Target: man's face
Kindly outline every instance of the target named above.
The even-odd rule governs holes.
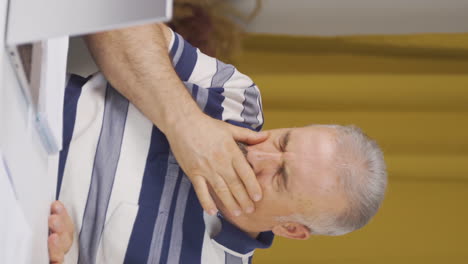
[[[251,215],[245,215],[249,220],[260,224],[273,225],[272,219],[278,216],[285,216],[300,213],[309,213],[336,210],[342,207],[343,202],[337,190],[337,178],[334,173],[333,158],[335,151],[335,132],[333,128],[321,126],[309,126],[301,128],[292,128],[269,130],[269,139],[257,145],[245,146],[244,152],[248,161],[252,167],[263,190],[263,199],[256,204],[256,211]]]

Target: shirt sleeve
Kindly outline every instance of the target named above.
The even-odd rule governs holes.
[[[235,125],[258,131],[262,128],[263,122],[263,116],[260,92],[257,86],[249,77],[241,73],[232,65],[224,63],[203,53],[198,49],[191,45],[175,32],[170,51],[173,65],[177,73],[200,108],[207,114],[213,117]]]

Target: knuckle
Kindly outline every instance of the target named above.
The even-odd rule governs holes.
[[[255,174],[252,168],[247,161],[245,161],[245,160],[241,162],[238,167],[240,177],[244,179],[253,179],[255,178]]]
[[[230,185],[243,185],[241,181],[241,179],[237,174],[233,174],[233,175],[226,179],[226,182]]]
[[[230,193],[230,191],[228,187],[225,183],[218,182],[213,185],[213,188],[216,193],[221,194]]]
[[[245,187],[247,189],[248,193],[256,193],[260,191],[261,191],[261,189],[259,185],[254,181],[249,181],[251,182],[246,182]]]
[[[56,215],[50,215],[48,219],[48,222],[49,228],[52,228],[50,229],[54,228],[59,219],[58,218]]]
[[[243,190],[245,188],[242,182],[237,179],[236,179],[229,181],[228,184],[230,187],[231,188],[237,190]]]

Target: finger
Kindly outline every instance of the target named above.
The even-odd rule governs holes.
[[[51,206],[51,214],[61,214],[65,208],[64,207],[62,203],[59,201],[57,200],[53,202]]]
[[[216,214],[218,210],[209,192],[207,184],[205,180],[202,176],[197,176],[192,179],[192,184],[202,207],[207,213],[211,215],[215,215]]]
[[[73,222],[70,215],[69,214],[65,207],[59,202],[62,208],[59,215],[60,215],[60,219],[64,226],[64,232],[66,232],[70,238],[71,242],[73,240],[74,228]]]
[[[262,198],[262,190],[260,184],[259,184],[255,174],[243,155],[240,153],[234,157],[233,163],[233,167],[239,176],[248,193],[250,197],[253,201],[260,201]]]
[[[62,234],[65,230],[65,226],[62,220],[60,215],[54,214],[53,214],[49,216],[48,223],[49,228],[52,233]]]
[[[66,217],[67,213],[63,211],[65,211],[65,209],[62,203],[58,201],[54,201],[51,205],[51,214],[49,217],[49,228],[54,232],[58,232],[60,233],[64,231],[66,226]]]
[[[63,263],[64,259],[64,252],[62,248],[61,249],[60,240],[58,234],[54,233],[49,236],[48,240],[48,244],[49,258],[51,263]]]
[[[52,215],[49,216],[49,220],[48,222],[49,228],[52,233],[57,233],[59,236],[59,240],[62,242],[64,251],[67,252],[71,245],[73,241],[74,233],[74,226],[72,221],[66,209],[61,202],[55,201],[51,206]]]
[[[233,169],[232,172],[230,176],[225,176],[225,181],[235,199],[238,203],[244,212],[248,213],[252,213],[254,210],[254,204],[250,198],[243,183],[236,173]]]
[[[56,245],[62,251],[60,252],[67,253],[72,244],[73,240],[73,232],[69,230],[63,230],[64,226],[62,221],[57,220],[58,216],[54,215],[56,217],[52,217],[52,220],[49,220],[49,228],[51,232],[51,235],[58,236],[58,243],[60,244]],[[56,224],[59,223],[58,225]]]
[[[269,133],[267,132],[256,132],[246,128],[237,127],[229,124],[227,124],[229,129],[231,132],[235,140],[238,141],[251,145],[260,143],[264,141],[268,138]]]
[[[229,188],[221,176],[218,175],[215,181],[209,183],[217,196],[230,213],[235,216],[239,216],[241,214],[241,210],[239,206],[233,196]]]
[[[54,236],[54,241],[58,243],[57,245],[53,244],[61,250],[61,252],[65,253],[69,251],[73,242],[73,234],[72,230],[66,230],[62,232],[57,232],[52,229],[50,229],[51,231],[51,235],[55,235]],[[55,236],[59,237],[57,238],[55,238]],[[55,239],[56,239],[58,240],[55,241]],[[59,223],[62,224],[62,222]]]
[[[62,247],[62,251],[64,254],[68,253],[73,243],[73,234],[68,233],[64,233],[61,235],[59,235],[59,240],[61,241]]]

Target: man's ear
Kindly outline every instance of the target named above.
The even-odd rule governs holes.
[[[272,228],[272,232],[276,235],[292,239],[305,240],[309,238],[310,237],[310,233],[309,229],[305,226],[301,224],[293,222],[284,222],[286,223],[281,223],[277,225]]]

